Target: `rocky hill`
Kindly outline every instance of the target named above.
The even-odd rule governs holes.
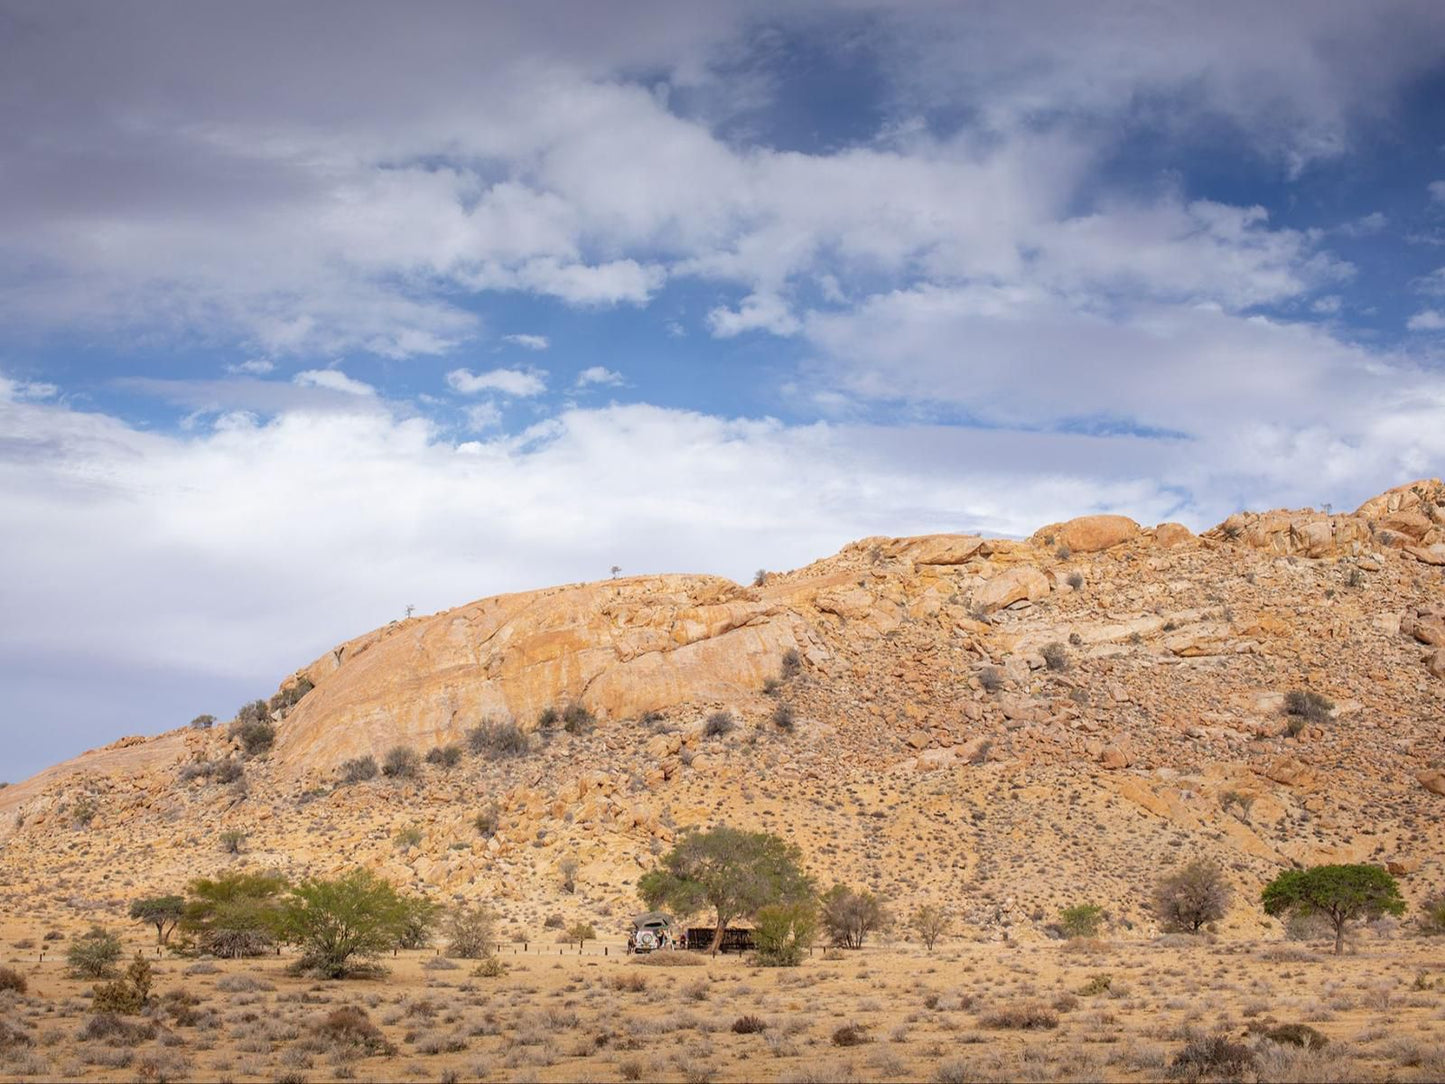
[[[438,899],[489,897],[518,925],[552,914],[610,922],[635,906],[635,880],[682,827],[720,822],[774,831],[798,841],[819,881],[866,884],[904,905],[944,902],[980,937],[1038,937],[1062,904],[1104,902],[1119,934],[1154,932],[1143,903],[1159,868],[1202,853],[1219,858],[1248,897],[1284,864],[1328,860],[1389,862],[1415,900],[1445,883],[1445,734],[1445,485],[1434,479],[1392,489],[1349,515],[1308,510],[1237,514],[1199,537],[1177,523],[1146,528],[1118,515],[1048,525],[1024,542],[955,535],[865,539],[807,567],[745,586],[703,575],[633,577],[503,596],[392,624],[345,643],[287,678],[273,701],[274,745],[248,755],[235,725],[123,739],[0,791],[0,891],[11,905],[111,917],[121,901],[235,864],[316,875],[361,862]],[[454,744],[462,754],[357,782],[353,762],[404,747],[421,757]],[[1255,933],[1263,917],[1242,906],[1224,928]],[[513,721],[526,739],[509,753],[494,726]],[[244,834],[237,854],[220,844],[225,832]]]

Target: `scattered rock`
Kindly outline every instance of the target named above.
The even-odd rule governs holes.
[[[1031,565],[1021,565],[1006,570],[986,582],[975,593],[973,601],[987,612],[993,612],[1023,600],[1036,601],[1049,595],[1049,583],[1047,577],[1037,568]]]

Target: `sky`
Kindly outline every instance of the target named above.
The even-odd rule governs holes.
[[[757,568],[795,568],[862,536],[951,531],[1023,536],[1046,522],[1101,511],[1206,528],[1239,508],[1352,506],[1389,486],[1445,472],[1445,6],[1437,2],[1101,3],[556,3],[0,3],[0,779],[16,780],[87,747],[234,711],[342,640],[397,618],[508,591],[624,574],[701,571],[747,581]]]

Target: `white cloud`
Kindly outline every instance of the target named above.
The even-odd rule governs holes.
[[[719,338],[730,338],[748,331],[763,330],[782,336],[794,335],[801,327],[800,321],[794,316],[786,302],[775,294],[761,294],[753,293],[744,298],[737,310],[724,307],[713,308],[706,317],[713,335]]]
[[[579,388],[597,385],[617,385],[623,382],[623,375],[604,366],[599,365],[586,368],[578,374],[575,386]]]
[[[240,375],[266,375],[275,370],[275,364],[271,360],[263,358],[253,358],[243,362],[225,367],[228,373]]]
[[[1336,228],[1335,232],[1347,237],[1356,238],[1376,235],[1385,229],[1389,221],[1386,215],[1381,212],[1373,212]]]
[[[446,375],[447,384],[456,391],[463,394],[473,394],[484,391],[496,391],[513,397],[530,397],[542,394],[546,389],[546,375],[545,371],[500,368],[476,374],[465,368],[450,371]]]
[[[58,395],[59,389],[56,385],[46,382],[15,380],[0,374],[0,401],[16,402],[30,400],[43,400],[53,398]]]
[[[376,389],[370,385],[352,378],[339,370],[328,370],[307,370],[299,372],[293,377],[293,383],[301,387],[310,387],[321,388],[361,397],[375,397]]]
[[[474,432],[482,432],[496,428],[501,424],[502,415],[498,406],[492,400],[480,403],[468,405],[464,409],[467,430]]]
[[[1445,267],[1441,267],[1415,280],[1412,284],[1418,293],[1431,296],[1445,296]]]
[[[1437,201],[1445,201],[1445,180],[1439,180],[1428,183],[1427,189],[1432,200]]]
[[[1407,322],[1407,329],[1411,331],[1438,331],[1445,330],[1445,312],[1433,309],[1424,309],[1411,316]]]
[[[534,334],[517,333],[502,336],[502,341],[533,351],[544,351],[549,348],[550,342],[547,336]]]

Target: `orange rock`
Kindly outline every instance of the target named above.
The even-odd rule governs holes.
[[[1043,540],[1051,536],[1054,545],[1063,546],[1075,553],[1091,553],[1101,551],[1126,542],[1136,537],[1140,529],[1138,523],[1126,516],[1101,514],[1076,518],[1065,522],[1044,527],[1031,536],[1030,541],[1037,545],[1049,545]]]
[[[1169,548],[1191,540],[1195,537],[1192,531],[1182,524],[1171,522],[1159,524],[1154,530],[1153,539],[1155,545],[1162,548]]]
[[[1021,565],[1007,570],[989,580],[975,592],[974,601],[987,612],[998,610],[1021,600],[1036,601],[1047,596],[1050,589],[1047,577],[1038,569],[1030,565]]]

